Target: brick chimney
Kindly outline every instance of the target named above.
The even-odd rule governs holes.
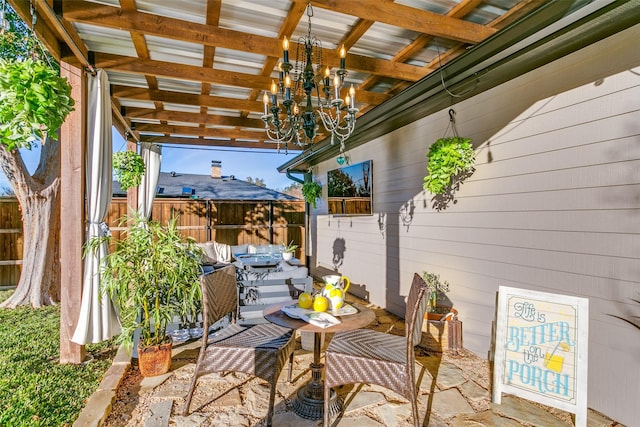
[[[221,161],[216,160],[212,160],[211,163],[211,177],[220,179],[222,176],[222,170]]]

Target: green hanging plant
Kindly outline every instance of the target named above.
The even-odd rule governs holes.
[[[74,101],[71,97],[71,87],[65,78],[59,77],[59,72],[42,61],[29,59],[18,61],[0,59],[0,142],[10,150],[26,147],[31,148],[33,142],[40,138],[44,142],[48,136],[52,139],[57,139],[56,132],[60,127],[69,113],[74,110]]]
[[[314,181],[310,181],[304,183],[302,187],[302,191],[304,198],[307,203],[311,204],[313,208],[316,208],[316,199],[320,198],[322,194],[322,189],[321,185]]]
[[[473,168],[475,160],[475,154],[469,138],[455,137],[439,138],[435,143],[430,146],[427,156],[429,158],[427,168],[428,175],[424,177],[424,181],[423,188],[428,191],[434,194],[443,194],[452,186],[453,178],[459,175],[473,172]]]
[[[114,153],[113,158],[113,168],[115,172],[117,181],[119,182],[123,191],[127,191],[130,188],[138,186],[141,182],[144,173],[146,168],[142,157],[134,151],[128,150]]]

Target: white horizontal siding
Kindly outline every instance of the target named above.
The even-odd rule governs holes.
[[[440,212],[434,209],[432,196],[422,190],[429,144],[445,134],[449,117],[446,109],[349,151],[352,163],[373,159],[373,216],[333,217],[326,214],[326,203],[321,202],[312,219],[312,229],[317,232],[313,250],[316,264],[337,269],[365,288],[371,301],[401,315],[413,272],[434,271],[451,284],[450,298],[459,310],[463,324],[464,346],[485,357],[490,353],[497,288],[501,285],[586,297],[590,300],[589,406],[631,426],[640,419],[640,393],[639,332],[613,316],[640,316],[640,306],[630,299],[640,299],[640,67],[640,51],[637,47],[640,25],[454,106],[459,135],[472,137],[477,157],[475,173],[460,187],[453,202]],[[326,172],[338,166],[333,160],[314,167],[314,175],[326,186]],[[335,241],[345,242],[344,258],[335,266],[333,248]]]

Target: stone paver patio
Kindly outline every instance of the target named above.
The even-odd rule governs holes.
[[[245,426],[264,425],[268,399],[268,387],[263,381],[241,373],[212,374],[201,377],[192,401],[190,414],[184,418],[181,414],[200,345],[200,341],[176,346],[171,371],[166,375],[150,378],[142,378],[135,367],[126,375],[118,390],[116,400],[106,421],[102,424],[99,417],[81,416],[75,425],[136,426],[152,427]],[[508,395],[503,396],[501,405],[491,404],[490,388],[491,374],[489,363],[464,350],[457,355],[446,353],[431,353],[418,349],[416,353],[416,376],[419,380],[419,411],[421,425],[432,427],[446,426],[465,427],[492,426],[573,426],[570,415],[563,411],[545,407]],[[412,426],[410,403],[396,394],[377,385],[347,385],[337,390],[344,400],[345,409],[340,417],[332,420],[334,426]],[[303,350],[298,343],[294,364],[293,380],[291,384],[286,382],[287,368],[283,370],[277,387],[273,423],[276,427],[309,427],[322,425],[322,420],[305,420],[292,411],[291,402],[298,388],[310,379],[309,363],[312,359],[312,352]],[[377,321],[370,328],[390,333],[403,334],[404,322],[381,309],[377,309]],[[589,409],[588,427],[621,425]],[[101,412],[88,403],[86,411],[95,414]]]

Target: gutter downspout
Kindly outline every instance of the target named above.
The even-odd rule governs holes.
[[[293,176],[292,173],[299,173],[307,175],[303,172],[299,171],[291,171],[290,169],[286,169],[285,173],[288,178],[300,184],[304,184],[305,180]]]

